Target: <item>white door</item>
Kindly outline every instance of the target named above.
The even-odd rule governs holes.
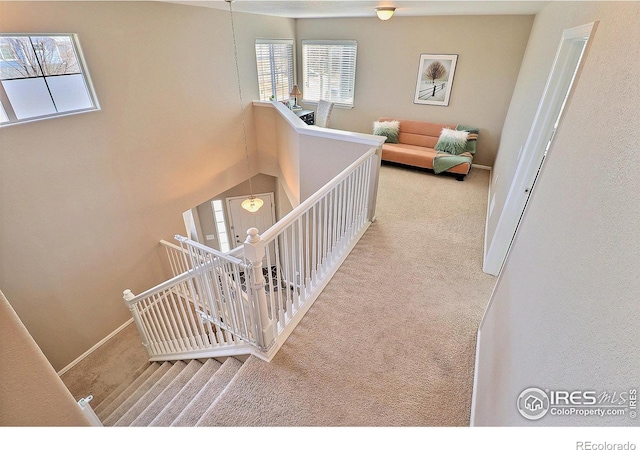
[[[275,222],[274,193],[264,193],[262,194],[255,194],[255,197],[263,200],[265,204],[255,213],[250,213],[241,207],[241,203],[248,198],[247,196],[237,197],[230,197],[226,199],[229,216],[229,223],[231,234],[231,239],[233,243],[232,248],[243,244],[247,237],[247,229],[255,227],[262,233],[272,226]]]
[[[588,41],[595,27],[595,22],[564,31],[545,89],[521,156],[490,246],[487,250],[482,271],[497,276],[502,268],[539,173],[561,120],[563,110],[579,71]]]

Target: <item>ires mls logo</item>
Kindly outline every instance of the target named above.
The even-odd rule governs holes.
[[[584,416],[627,416],[633,420],[637,417],[637,389],[631,389],[624,391],[603,391],[599,393],[592,390],[576,390],[572,391],[558,390],[544,390],[533,387],[525,389],[517,398],[517,409],[522,416],[529,420],[538,420],[548,414],[559,416],[575,415]]]
[[[527,388],[519,396],[517,402],[517,408],[521,415],[527,419],[532,420],[538,420],[545,416],[549,410],[550,406],[550,401],[548,396],[545,392],[538,388]]]

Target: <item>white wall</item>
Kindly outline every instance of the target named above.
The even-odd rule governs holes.
[[[378,136],[307,125],[291,111],[280,103],[262,102],[254,102],[256,132],[260,137],[259,147],[261,167],[272,167],[278,179],[280,188],[285,195],[292,207],[296,207],[331,180],[349,165],[372,148],[380,148],[385,138]]]
[[[333,108],[330,127],[371,134],[374,120],[383,116],[443,123],[453,123],[473,125],[480,128],[477,153],[474,162],[478,164],[493,165],[500,141],[500,135],[533,21],[533,16],[454,16],[408,17],[395,16],[385,23],[376,18],[323,19],[298,19],[296,23],[299,86],[304,91],[301,66],[301,39],[354,39],[358,41],[355,95],[354,109]],[[457,54],[458,58],[449,107],[413,104],[420,53]]]
[[[305,200],[326,184],[371,148],[377,146],[370,144],[348,142],[314,136],[302,136],[300,150],[301,199]]]
[[[2,343],[0,347],[0,379],[2,383],[0,390],[0,427],[67,427],[90,426],[88,419],[84,415],[73,397],[24,326],[0,290],[0,328],[2,332]]]
[[[474,407],[475,424],[496,426],[611,425],[637,425],[637,419],[607,417],[547,416],[536,422],[525,420],[516,409],[516,400],[521,391],[531,386],[553,390],[624,391],[636,386],[640,375],[640,306],[640,243],[637,238],[640,228],[640,154],[637,149],[640,138],[640,86],[637,75],[640,71],[640,2],[552,2],[537,16],[503,135],[503,142],[510,140],[518,147],[518,136],[531,121],[531,114],[539,98],[539,87],[544,84],[563,29],[599,20],[583,70],[531,198],[530,203],[480,328]],[[507,178],[518,148],[501,148],[495,170],[500,179]]]
[[[58,371],[132,317],[121,299],[124,288],[138,293],[166,279],[158,241],[185,231],[181,213],[247,179],[229,12],[162,2],[46,2],[0,2],[0,32],[77,32],[103,110],[7,127],[0,130],[0,285],[23,322]],[[294,20],[235,13],[244,102],[248,105],[258,96],[254,43],[255,37],[294,38]],[[258,173],[256,140],[250,106],[247,110],[247,126],[253,173]]]

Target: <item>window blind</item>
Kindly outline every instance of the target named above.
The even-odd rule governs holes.
[[[302,40],[303,88],[303,101],[314,102],[321,100],[331,101],[337,105],[352,107],[354,103],[354,96],[356,61],[357,41],[320,41]]]
[[[261,100],[269,100],[273,95],[273,99],[279,101],[288,99],[294,83],[293,40],[287,39],[256,39],[255,44],[259,91]]]

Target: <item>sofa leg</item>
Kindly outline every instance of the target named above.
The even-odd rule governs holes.
[[[458,181],[463,181],[465,177],[465,175],[456,175],[457,182]]]

